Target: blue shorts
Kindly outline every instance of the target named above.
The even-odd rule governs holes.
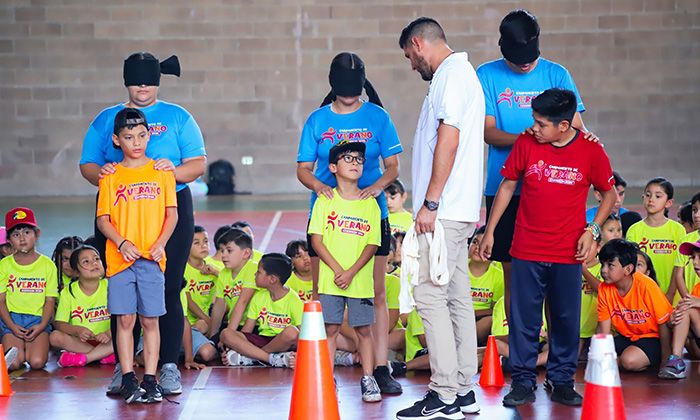
[[[208,343],[215,347],[214,342],[208,339],[201,333],[195,329],[191,329],[192,333],[193,357],[197,355],[202,346]],[[141,336],[138,343],[136,353],[138,356],[143,350],[143,336]],[[184,347],[181,343],[180,356],[184,357],[185,353]]]
[[[322,311],[325,324],[332,324],[339,325],[343,324],[345,309],[347,306],[348,318],[348,326],[355,327],[370,325],[375,323],[375,311],[373,298],[354,298],[332,295],[320,294],[319,297],[322,307]]]
[[[41,317],[36,315],[18,313],[10,312],[10,316],[14,323],[23,328],[27,329],[33,326],[41,323]],[[0,318],[0,324],[1,332],[0,336],[4,336],[4,335],[12,332]],[[49,323],[44,331],[48,334],[52,332],[51,324]]]
[[[110,314],[117,315],[138,314],[147,317],[160,317],[166,313],[165,302],[165,279],[158,263],[148,259],[138,258],[131,266],[109,278],[108,287],[108,310]]]

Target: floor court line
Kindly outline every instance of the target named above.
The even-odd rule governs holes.
[[[201,370],[194,384],[191,392],[178,419],[183,420],[194,418],[195,411],[198,405],[207,381],[212,373],[212,367],[206,367],[205,369]]]
[[[283,212],[277,210],[267,230],[259,249],[260,252],[264,254],[271,240],[277,226],[281,218]]]

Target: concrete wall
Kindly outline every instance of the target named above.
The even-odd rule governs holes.
[[[678,185],[700,185],[700,175],[693,169],[700,155],[694,116],[700,104],[700,0],[534,0],[518,2],[503,1],[319,0],[3,0],[0,6],[0,195],[60,195],[91,194],[95,191],[81,177],[77,169],[83,135],[94,116],[105,107],[127,99],[121,76],[123,59],[132,52],[147,50],[162,59],[177,53],[183,66],[182,78],[163,76],[159,98],[184,105],[195,117],[203,130],[210,159],[227,158],[237,167],[239,189],[262,193],[299,192],[304,189],[295,178],[295,157],[301,126],[328,91],[327,74],[330,61],[337,52],[353,50],[365,60],[368,74],[395,123],[407,152],[401,155],[403,179],[410,182],[410,147],[420,106],[428,85],[411,69],[396,42],[401,29],[415,17],[427,15],[438,19],[446,30],[451,48],[469,51],[473,65],[501,57],[497,45],[499,19],[516,7],[526,8],[538,17],[542,30],[541,48],[543,56],[569,67],[587,108],[584,123],[601,137],[614,165],[634,186],[662,174]],[[253,166],[241,166],[241,156],[254,156]]]

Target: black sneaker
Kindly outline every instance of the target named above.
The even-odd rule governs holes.
[[[155,381],[151,382],[141,381],[141,387],[145,392],[141,399],[141,403],[150,403],[161,402],[163,399],[163,392],[161,386]]]
[[[390,371],[391,376],[401,376],[406,375],[407,371],[407,366],[405,362],[398,361],[394,360],[390,361],[388,366]]]
[[[551,395],[551,400],[565,405],[572,406],[581,406],[583,402],[583,397],[578,393],[574,389],[573,385],[555,385]]]
[[[429,390],[425,395],[423,399],[417,402],[411,407],[402,410],[397,413],[397,420],[427,419],[436,419],[459,420],[463,420],[464,417],[460,410],[460,407],[456,401],[452,404],[448,405],[443,402],[435,391]]]
[[[553,392],[554,390],[554,385],[549,378],[545,378],[543,385],[544,389],[549,392]]]
[[[398,394],[402,393],[402,388],[401,384],[396,381],[392,376],[387,366],[379,366],[374,370],[373,374],[379,386],[381,393],[386,394]]]
[[[471,414],[480,412],[480,408],[476,402],[474,391],[470,391],[464,396],[457,395],[456,402],[460,407],[461,412]]]
[[[528,402],[533,402],[536,398],[534,392],[534,388],[521,383],[512,383],[510,392],[503,398],[503,405],[511,407],[519,406],[524,404]]]
[[[141,397],[145,394],[145,390],[139,386],[138,379],[134,376],[128,381],[120,386],[120,392],[124,399],[127,404],[130,404],[134,402],[139,401]]]

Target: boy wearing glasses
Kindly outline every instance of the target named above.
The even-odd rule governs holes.
[[[345,307],[348,312],[348,325],[354,329],[359,339],[359,351],[362,362],[363,376],[361,380],[362,399],[366,402],[376,402],[381,400],[380,390],[372,374],[374,366],[373,346],[371,336],[371,326],[375,321],[373,272],[374,255],[381,242],[380,209],[375,199],[371,197],[363,200],[358,198],[361,190],[357,183],[363,171],[365,143],[342,141],[330,149],[329,156],[329,169],[338,181],[331,200],[320,194],[314,205],[308,231],[314,248],[321,259],[318,280],[314,280],[313,293],[321,301],[330,354],[334,355],[336,351],[336,342],[344,317]]]

